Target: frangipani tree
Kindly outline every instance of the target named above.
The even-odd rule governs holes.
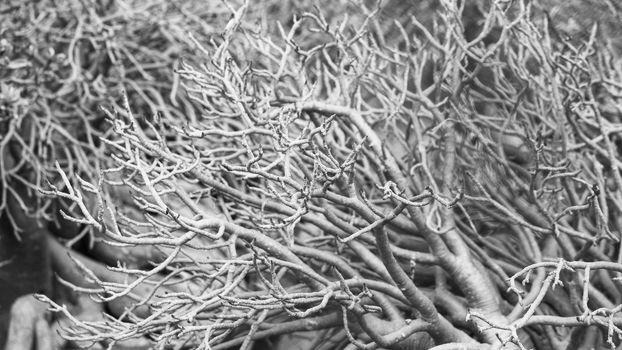
[[[303,10],[284,25],[267,26],[258,21],[252,3],[230,8],[231,16],[218,36],[200,39],[188,34],[199,56],[179,63],[180,87],[198,110],[194,115],[137,112],[126,94],[119,106],[100,109],[108,124],[100,140],[104,154],[98,174],[87,178],[56,165],[57,179],[40,192],[68,204],[61,218],[87,229],[86,234],[117,252],[106,267],[49,239],[56,267],[78,266],[78,272],[60,274],[67,286],[109,306],[109,317],[84,321],[52,297],[38,296],[72,321],[63,336],[74,342],[113,344],[138,337],[158,348],[247,349],[265,339],[284,342],[285,335],[311,331],[323,341],[298,343],[305,347],[364,349],[572,348],[602,336],[613,349],[619,342],[620,310],[619,211],[621,179],[618,169],[619,61],[616,50],[601,38],[610,32],[593,27],[587,37],[565,38],[564,28],[552,29],[542,9],[522,2],[481,5],[441,0],[431,21],[423,21],[416,5],[404,7],[405,15],[393,20],[382,7],[360,3],[344,5],[338,14],[326,17],[321,9]]]

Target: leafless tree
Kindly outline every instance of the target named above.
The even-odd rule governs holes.
[[[431,11],[428,4],[340,4],[337,10],[303,7],[286,23],[264,23],[255,4],[228,5],[228,18],[215,36],[187,34],[196,55],[178,64],[179,88],[197,113],[173,113],[156,106],[152,115],[131,105],[139,88],[123,94],[119,105],[104,105],[98,113],[107,119],[96,145],[97,163],[87,172],[69,171],[73,166],[57,161],[48,172],[49,184],[39,186],[41,198],[65,207],[56,219],[82,230],[80,237],[87,236],[105,258],[94,260],[45,234],[58,275],[70,289],[108,306],[110,312],[101,318],[84,319],[53,297],[36,295],[69,320],[62,337],[76,343],[113,345],[134,338],[160,348],[249,349],[262,340],[287,343],[290,336],[310,331],[315,341],[296,340],[306,348],[389,349],[576,349],[602,343],[615,349],[620,343],[622,298],[620,241],[622,178],[619,171],[621,62],[612,33],[616,25],[593,26],[594,16],[580,35],[550,23],[559,3],[501,2],[465,2],[442,0]]]

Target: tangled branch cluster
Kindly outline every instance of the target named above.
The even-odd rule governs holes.
[[[223,31],[210,41],[190,38],[200,59],[180,63],[178,70],[187,103],[200,109],[180,109],[174,100],[156,102],[150,111],[134,105],[129,93],[120,105],[102,108],[108,123],[95,148],[107,156],[89,172],[77,172],[72,164],[56,162],[57,179],[41,193],[67,204],[62,219],[87,229],[84,234],[118,252],[116,267],[105,268],[75,252],[71,258],[88,280],[64,276],[64,283],[96,300],[122,306],[117,316],[91,321],[75,317],[65,305],[40,297],[73,321],[64,336],[71,341],[109,344],[143,336],[160,348],[247,349],[259,340],[307,331],[324,335],[313,347],[357,349],[394,348],[566,348],[601,336],[613,349],[620,343],[622,291],[618,277],[622,269],[619,239],[622,179],[619,172],[620,62],[615,47],[605,45],[598,27],[589,28],[587,36],[567,39],[563,31],[552,28],[542,9],[522,2],[500,3],[481,8],[456,1],[441,1],[433,23],[422,22],[415,13],[392,20],[381,7],[351,6],[348,16],[325,17],[319,9],[301,12],[290,22],[269,31],[247,19],[254,14],[251,4],[233,8]],[[58,266],[71,266],[66,249],[53,239],[49,240]],[[134,91],[159,101],[160,92],[134,86]],[[64,160],[77,159],[74,151]]]
[[[187,33],[190,29],[196,37],[207,38],[216,33],[216,28],[204,23],[209,19],[214,26],[225,23],[228,11],[225,6],[204,7],[194,11],[195,3],[188,0],[179,6],[159,1],[146,2],[140,7],[116,1],[106,1],[81,4],[71,1],[10,1],[1,5],[0,43],[0,116],[2,133],[0,166],[2,179],[0,209],[4,209],[12,198],[16,199],[22,209],[32,215],[54,221],[58,211],[58,204],[36,195],[39,188],[45,187],[45,177],[55,174],[54,161],[58,160],[63,170],[71,176],[77,175],[87,178],[98,178],[98,161],[106,152],[99,139],[109,134],[102,115],[94,113],[99,105],[107,105],[119,109],[121,90],[125,89],[136,110],[146,114],[161,113],[170,118],[195,118],[196,109],[181,90],[179,78],[172,74],[180,57],[194,55]],[[36,204],[28,202],[35,200],[41,201]]]

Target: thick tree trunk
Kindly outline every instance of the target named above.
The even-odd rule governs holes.
[[[51,293],[51,266],[45,237],[46,233],[45,229],[39,226],[37,220],[24,212],[12,197],[9,201],[8,211],[21,231],[16,234],[5,212],[0,220],[0,343],[0,347],[5,343],[9,320],[11,307],[16,300],[23,295],[35,293]]]

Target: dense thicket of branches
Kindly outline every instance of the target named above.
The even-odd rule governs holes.
[[[549,1],[467,2],[445,0],[418,4],[351,2],[330,5],[222,3],[213,7],[197,2],[132,4],[116,1],[96,5],[71,3],[47,11],[36,2],[6,8],[14,23],[3,27],[2,100],[2,205],[10,227],[29,227],[14,235],[40,235],[50,253],[57,279],[56,292],[36,296],[50,305],[64,341],[81,346],[129,346],[164,349],[290,348],[315,349],[471,349],[502,348],[573,349],[620,345],[622,289],[620,140],[621,64],[617,4]],[[43,312],[30,305],[28,334],[15,335],[22,340],[36,332],[41,345],[51,335],[39,330]],[[34,303],[21,298],[17,307]]]

